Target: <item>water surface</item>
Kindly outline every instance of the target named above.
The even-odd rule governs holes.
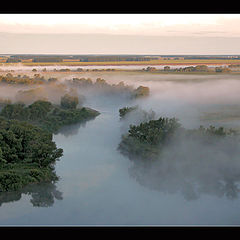
[[[218,196],[213,193],[204,193],[194,199],[187,199],[179,191],[171,192],[164,192],[150,189],[141,185],[129,173],[132,163],[117,151],[117,146],[120,141],[122,132],[122,124],[119,120],[118,109],[124,106],[136,104],[123,99],[101,98],[103,99],[91,98],[85,104],[101,112],[97,118],[82,125],[76,125],[63,129],[61,133],[54,136],[57,146],[64,149],[64,155],[56,165],[56,171],[61,179],[55,184],[39,184],[31,186],[22,191],[0,195],[0,225],[122,225],[238,225],[240,221],[240,201],[239,197],[231,198],[227,196]],[[193,93],[193,98],[185,94],[174,94],[174,89],[180,91],[184,85],[169,85],[167,81],[163,85],[157,85],[161,87],[166,86],[160,95],[154,94],[152,99],[137,102],[144,107],[156,109],[157,113],[176,114],[184,120],[191,117],[196,120],[198,116],[196,106],[199,106],[199,101],[194,105],[191,99],[195,99],[199,96]],[[190,91],[195,93],[201,91],[201,85],[190,85]],[[199,97],[202,108],[206,107],[206,98]],[[193,126],[192,121],[184,121],[185,126]],[[186,106],[187,99],[193,105]],[[184,114],[185,109],[189,109],[188,115]],[[172,107],[167,112],[167,106]],[[207,96],[212,96],[210,92]],[[175,98],[168,97],[175,96]]]

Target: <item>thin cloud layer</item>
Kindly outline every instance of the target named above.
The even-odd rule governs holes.
[[[0,14],[0,54],[30,53],[41,54],[101,54],[240,54],[239,44],[240,32],[240,14]]]
[[[185,36],[189,36],[193,35],[197,32],[203,34],[203,36],[226,36],[231,37],[236,36],[240,36],[239,24],[240,22],[240,14],[2,14],[0,17],[0,32],[23,33],[83,33],[122,34],[156,35],[164,35],[168,36],[174,34]]]

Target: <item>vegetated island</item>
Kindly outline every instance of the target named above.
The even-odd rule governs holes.
[[[66,125],[89,120],[94,118],[101,113],[97,111],[89,108],[83,107],[79,109],[77,108],[78,98],[70,95],[64,95],[61,100],[61,105],[59,106],[54,105],[50,102],[42,100],[39,100],[27,106],[25,104],[21,103],[8,104],[4,106],[0,114],[0,191],[15,191],[30,183],[33,183],[47,181],[57,181],[58,177],[54,171],[54,165],[59,158],[63,155],[63,149],[57,148],[55,143],[52,139],[54,133],[58,132],[61,127]]]
[[[179,191],[188,199],[195,199],[199,197],[200,193],[210,194],[232,198],[236,198],[239,191],[236,181],[240,181],[240,171],[239,150],[240,140],[239,135],[235,130],[218,127],[210,126],[206,128],[201,126],[197,129],[184,129],[177,118],[169,118],[159,117],[161,118],[148,120],[137,125],[130,125],[127,133],[123,135],[118,147],[119,151],[133,162],[133,167],[129,170],[139,183],[150,188],[161,191],[172,193]],[[119,109],[119,111],[122,122],[128,114],[132,113],[137,109],[134,107],[128,107]]]

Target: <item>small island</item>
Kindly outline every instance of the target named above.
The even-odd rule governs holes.
[[[140,184],[155,190],[171,193],[180,191],[186,199],[195,199],[199,197],[201,193],[205,193],[220,196],[225,196],[232,199],[237,197],[239,191],[237,183],[240,179],[239,172],[240,168],[239,157],[239,150],[240,138],[239,134],[236,130],[213,126],[205,127],[201,126],[196,129],[187,129],[182,126],[178,119],[160,117],[160,118],[144,122],[134,125],[130,125],[127,133],[123,135],[118,147],[119,152],[130,159],[133,164],[128,171]],[[123,115],[127,115],[132,113],[134,108],[129,108],[125,107],[120,112],[121,121],[124,121]]]

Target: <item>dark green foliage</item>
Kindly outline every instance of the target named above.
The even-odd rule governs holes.
[[[53,172],[55,162],[62,156],[63,150],[57,148],[55,143],[52,140],[52,134],[36,126],[34,126],[25,122],[21,122],[16,120],[7,120],[1,117],[0,120],[0,191],[10,191],[18,189],[29,183],[43,181],[56,180],[56,176]]]
[[[127,120],[128,117],[133,120],[136,121],[137,118],[137,122],[141,123],[142,122],[147,122],[151,120],[155,120],[156,118],[156,113],[152,110],[146,111],[142,109],[137,105],[138,106],[128,107],[124,107],[120,109],[119,108],[119,112],[120,120]],[[136,125],[136,122],[135,123]]]
[[[0,192],[13,191],[20,189],[29,184],[43,182],[49,182],[58,180],[58,178],[51,168],[39,168],[33,165],[29,164],[14,164],[16,165],[12,165],[11,169],[8,169],[8,167],[3,168],[3,166],[0,170]]]
[[[126,107],[119,109],[119,113],[120,119],[123,119],[126,115],[127,114],[137,109],[139,107],[135,106],[133,107]]]
[[[95,117],[99,114],[97,111],[90,109],[84,107],[80,109],[64,109],[57,107],[55,107],[52,112],[48,116],[42,123],[39,123],[41,127],[51,132],[55,133],[63,126],[76,123],[83,122],[84,122]]]
[[[76,108],[78,104],[79,103],[78,98],[77,96],[72,96],[68,94],[65,94],[61,99],[61,107],[67,109],[76,109]]]
[[[157,120],[151,120],[147,122],[141,123],[138,125],[131,125],[127,135],[122,136],[122,139],[118,147],[118,148],[122,154],[127,155],[131,159],[137,158],[140,159],[154,159],[161,153],[162,149],[170,143],[172,144],[176,144],[183,139],[202,141],[202,142],[212,144],[219,138],[227,136],[235,135],[237,133],[232,130],[226,130],[222,127],[216,128],[212,126],[205,128],[201,126],[197,129],[193,129],[189,130],[183,128],[176,118],[160,118]]]
[[[130,173],[140,184],[155,190],[172,193],[177,192],[181,192],[186,199],[197,199],[201,193],[213,194],[219,196],[225,196],[232,199],[237,197],[239,189],[237,188],[240,176],[239,149],[240,139],[238,133],[234,130],[211,126],[207,128],[201,126],[197,129],[184,129],[175,119],[159,118],[161,119],[151,121],[130,127],[128,134],[124,135],[118,147],[121,153],[127,156],[133,163],[130,169]]]
[[[148,122],[144,123],[141,123],[139,126],[131,125],[130,124],[129,137],[133,137],[140,141],[140,142],[145,143],[152,145],[156,145],[160,143],[163,143],[181,126],[178,122],[178,120],[174,118],[170,119],[166,118],[160,118],[157,120],[152,120]]]
[[[8,119],[17,119],[22,120],[26,118],[26,112],[24,110],[24,104],[20,103],[15,103],[17,104],[8,104],[2,109],[1,114],[3,116]]]
[[[62,149],[57,149],[56,144],[52,140],[52,134],[36,126],[34,126],[25,122],[21,122],[16,120],[6,120],[0,117],[0,144],[1,148],[0,155],[2,162],[6,163],[34,163],[41,167],[45,167],[55,163],[55,160],[62,156]]]
[[[12,172],[11,170],[4,173],[0,172],[0,191],[13,191],[23,187],[24,182],[21,178],[21,176],[20,176],[13,171]]]
[[[28,119],[31,121],[37,121],[44,120],[47,116],[47,115],[53,107],[53,106],[50,102],[46,101],[39,100],[35,102],[27,107],[28,113]]]
[[[47,130],[52,133],[56,133],[62,126],[66,125],[85,121],[95,117],[100,113],[89,108],[73,109],[75,108],[64,109],[58,106],[56,106],[47,101],[39,100],[28,106],[23,105],[25,104],[9,104],[4,107],[0,115],[8,119],[14,119],[22,121],[25,121],[38,126],[45,130]]]
[[[123,154],[128,155],[131,159],[136,157],[144,159],[153,159],[159,153],[159,149],[165,145],[171,138],[175,132],[177,130],[181,128],[181,126],[178,121],[178,120],[174,118],[170,119],[166,118],[160,118],[157,120],[151,120],[148,122],[142,123],[139,125],[131,125],[127,136],[122,136],[122,140],[118,148]]]
[[[57,177],[53,171],[55,162],[63,155],[63,151],[61,148],[57,149],[55,142],[52,141],[53,135],[51,134],[58,131],[62,126],[75,123],[83,122],[97,116],[99,112],[85,107],[78,109],[71,108],[65,109],[54,105],[47,101],[39,100],[30,105],[26,106],[23,104],[9,104],[5,106],[0,114],[0,191],[12,191],[21,188],[29,183],[33,183],[43,181],[52,181],[57,179]]]

